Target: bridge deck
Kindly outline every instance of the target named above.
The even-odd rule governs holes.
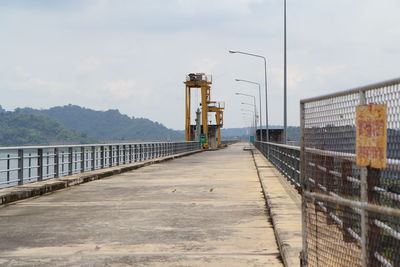
[[[145,167],[137,170],[70,188],[38,198],[25,200],[0,208],[0,265],[14,264],[18,266],[33,265],[47,266],[62,265],[88,265],[92,266],[113,265],[124,266],[128,265],[185,266],[282,266],[273,230],[266,211],[265,203],[251,153],[243,151],[243,144],[235,144],[223,150],[205,152],[166,162]]]

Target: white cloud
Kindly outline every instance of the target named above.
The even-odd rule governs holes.
[[[117,81],[112,81],[106,82],[104,90],[105,93],[108,93],[108,97],[112,97],[117,99],[121,99],[132,98],[136,95],[138,94],[139,90],[135,90],[137,83],[133,80],[115,80]]]
[[[129,115],[148,117],[159,121],[170,127],[183,129],[184,95],[183,79],[188,72],[205,72],[213,75],[212,98],[226,103],[225,127],[241,126],[240,101],[233,93],[240,89],[253,94],[257,93],[253,88],[234,82],[234,77],[263,82],[263,64],[259,59],[240,55],[228,55],[227,50],[234,49],[263,54],[268,58],[269,100],[270,123],[277,124],[282,123],[283,49],[282,1],[270,0],[172,0],[138,1],[114,0],[25,1],[1,0],[0,5],[1,29],[3,33],[0,37],[0,92],[2,96],[1,104],[9,109],[21,106],[45,107],[71,103],[98,109],[118,108]],[[301,98],[328,93],[398,76],[400,32],[399,0],[388,0],[383,3],[372,0],[329,0],[323,1],[306,0],[302,1],[288,1],[288,88],[289,124],[298,124],[298,103]]]
[[[213,72],[215,68],[219,63],[217,60],[210,58],[201,58],[196,64],[195,62],[194,69],[193,67],[194,72],[198,72],[209,73],[207,74],[213,73]]]
[[[77,70],[78,72],[83,73],[89,73],[97,70],[103,63],[102,61],[96,58],[88,58],[78,65]]]

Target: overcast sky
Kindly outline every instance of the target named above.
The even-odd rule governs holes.
[[[1,105],[8,110],[20,107],[46,108],[70,103],[100,110],[117,109],[130,116],[145,117],[162,123],[169,128],[184,129],[184,79],[188,72],[205,72],[213,75],[212,99],[226,102],[225,127],[243,127],[244,123],[240,109],[240,102],[249,100],[235,96],[235,92],[258,94],[255,86],[234,82],[235,77],[263,83],[263,63],[261,59],[235,54],[228,54],[229,49],[240,50],[264,55],[268,58],[269,112],[270,124],[283,124],[283,0],[67,0],[0,0],[0,79]],[[400,0],[288,0],[288,125],[299,125],[299,100],[305,98],[398,77],[400,68]]]

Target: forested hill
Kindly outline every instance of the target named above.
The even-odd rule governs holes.
[[[67,128],[55,120],[43,115],[35,115],[20,111],[12,112],[6,112],[0,107],[0,146],[38,145],[84,143],[91,143],[95,141],[86,135]]]
[[[131,117],[122,114],[117,110],[98,111],[74,105],[65,105],[67,106],[55,107],[48,109],[38,110],[30,108],[18,109],[31,114],[39,114],[48,116],[58,121],[66,127],[86,134],[90,137],[100,141],[154,141],[177,140],[183,140],[183,135],[177,131],[172,130],[157,122],[154,122],[148,119]]]

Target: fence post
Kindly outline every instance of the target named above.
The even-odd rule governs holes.
[[[368,266],[367,244],[368,234],[368,227],[367,223],[368,223],[367,213],[363,207],[361,210],[361,263],[362,267],[364,267]],[[360,186],[360,200],[363,204],[367,204],[368,202],[368,186],[367,181],[368,171],[366,167],[361,167],[360,178],[361,183]],[[366,99],[365,92],[360,90],[359,95],[359,105],[366,105]]]
[[[18,185],[23,185],[24,179],[23,175],[24,173],[24,153],[23,149],[18,149]]]
[[[301,130],[300,145],[300,181],[301,189],[300,189],[302,201],[302,249],[300,257],[301,265],[302,267],[306,267],[308,265],[307,260],[308,260],[307,243],[307,201],[305,195],[307,188],[305,178],[305,120],[304,107],[304,103],[300,102],[300,126]],[[269,156],[269,148],[268,150],[268,158]],[[268,148],[268,143],[267,146]]]
[[[367,223],[368,219],[367,218],[367,213],[363,207],[361,210],[361,263],[362,267],[364,267],[368,266],[367,244],[367,233],[368,235]],[[361,180],[360,189],[360,200],[363,204],[367,204],[368,200],[368,195],[367,191],[368,189],[367,179],[368,171],[366,167],[361,167],[360,180]]]
[[[381,235],[381,229],[375,225],[374,221],[376,217],[372,214],[368,212],[366,219],[366,226],[368,226],[367,231],[366,241],[367,261],[368,266],[379,266],[382,264],[376,260],[375,255],[374,255],[378,248],[381,248],[381,239],[376,237]],[[374,192],[374,186],[380,186],[380,169],[370,168],[372,167],[367,167],[367,177],[366,182],[367,186],[366,187],[367,201],[372,204],[379,205],[379,195]],[[398,266],[397,264],[393,266]]]

